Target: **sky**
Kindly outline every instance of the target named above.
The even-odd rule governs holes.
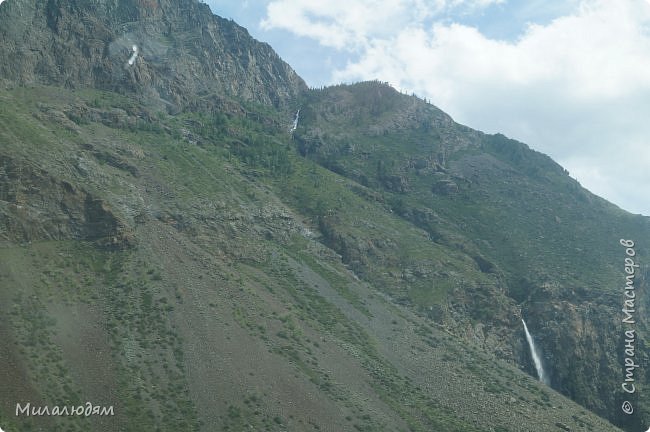
[[[487,133],[502,133],[552,157],[586,188],[631,212],[650,215],[650,22],[650,0],[327,0],[208,0],[212,11],[247,28],[256,39],[269,43],[312,87],[374,79],[388,82],[397,89],[424,97],[449,114],[458,122]]]

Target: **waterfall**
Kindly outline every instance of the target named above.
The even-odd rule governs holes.
[[[133,45],[132,47],[133,53],[132,55],[128,61],[128,65],[133,65],[139,53],[139,49],[137,45]]]
[[[292,133],[297,129],[299,120],[300,108],[296,113],[292,126],[290,130],[290,133]]]
[[[542,363],[541,354],[535,344],[533,339],[523,318],[522,317],[522,321],[524,328],[526,337],[538,376],[539,380],[544,384],[549,385],[548,379],[545,375]]]

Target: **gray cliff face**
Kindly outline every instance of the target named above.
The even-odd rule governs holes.
[[[23,243],[35,241],[70,239],[93,241],[99,246],[111,248],[128,247],[133,239],[129,233],[125,223],[115,214],[108,203],[86,191],[64,180],[57,179],[41,169],[24,162],[0,155],[0,226],[4,226],[2,238],[18,243]]]
[[[0,18],[0,75],[5,79],[23,84],[38,83],[61,85],[71,88],[90,87],[121,92],[136,92],[151,98],[172,111],[185,108],[210,106],[210,100],[216,96],[229,96],[253,102],[280,107],[290,104],[306,87],[304,82],[268,45],[254,40],[243,27],[212,14],[207,6],[195,0],[100,0],[88,1],[50,0],[46,1],[12,0],[2,4]],[[133,64],[128,63],[133,55]]]

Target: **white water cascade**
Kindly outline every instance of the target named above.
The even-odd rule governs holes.
[[[129,60],[128,61],[128,65],[131,66],[132,66],[137,58],[139,53],[139,49],[137,45],[133,45],[132,47],[133,53]]]
[[[299,120],[300,110],[300,108],[296,113],[291,129],[290,128],[290,133],[293,133],[297,129]]]
[[[524,328],[526,337],[538,376],[539,380],[543,383],[549,385],[548,379],[545,375],[541,359],[541,353],[539,352],[525,322],[522,317],[522,321]]]

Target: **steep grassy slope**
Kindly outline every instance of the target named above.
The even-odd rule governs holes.
[[[647,217],[630,215],[585,190],[551,159],[501,135],[489,136],[457,124],[437,108],[413,97],[407,97],[380,83],[372,82],[346,86],[338,86],[312,92],[301,111],[302,119],[295,137],[300,154],[364,186],[356,186],[359,196],[383,206],[404,221],[427,232],[429,242],[408,240],[399,232],[386,229],[353,233],[348,219],[321,213],[326,243],[339,252],[358,275],[431,319],[473,339],[478,339],[483,347],[502,358],[524,365],[529,361],[527,349],[521,337],[521,315],[528,321],[542,348],[553,387],[602,415],[623,424],[631,419],[620,413],[623,343],[624,250],[619,243],[620,238],[637,239],[638,261],[647,263],[650,222]],[[648,359],[644,350],[647,324],[648,295],[636,300],[639,311],[637,356],[644,365]],[[641,392],[640,414],[629,426],[634,431],[648,421],[648,395]],[[413,244],[428,250],[422,255],[408,253],[391,268],[390,259]],[[641,291],[647,286],[647,264],[636,279]],[[647,374],[639,373],[641,383],[647,385]],[[343,206],[343,213],[349,214],[349,206]],[[463,265],[453,259],[460,256]]]
[[[493,333],[499,330],[524,338],[508,306],[506,265],[455,227],[463,221],[441,221],[442,241],[432,241],[431,227],[413,222],[418,218],[442,218],[426,211],[419,217],[410,197],[396,208],[393,193],[373,186],[371,175],[366,186],[301,156],[286,129],[291,119],[264,108],[223,99],[216,113],[167,115],[118,94],[88,90],[72,92],[57,88],[36,86],[3,90],[0,94],[0,314],[0,344],[0,425],[7,430],[162,430],[497,431],[619,430],[541,384],[515,366],[507,344]],[[115,406],[115,417],[14,417],[16,402],[35,405],[94,404]],[[479,256],[493,260],[494,272],[481,267]],[[501,316],[501,327],[492,324]]]

